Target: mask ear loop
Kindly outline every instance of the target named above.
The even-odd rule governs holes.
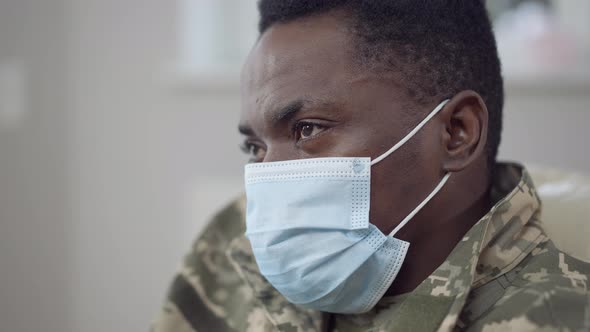
[[[437,186],[424,201],[417,206],[409,215],[405,217],[402,221],[389,235],[393,237],[396,233],[410,221],[428,202],[440,191],[450,178],[451,173],[447,173],[439,183]]]
[[[382,161],[402,146],[409,140],[439,112],[449,102],[449,98],[439,104],[432,112],[409,133],[389,150],[375,159],[371,161],[371,167]],[[407,216],[401,222],[389,235],[393,237],[396,233],[410,221],[444,186],[452,174],[447,173],[436,187],[424,201],[420,204]]]
[[[428,116],[409,133],[389,150],[380,156],[375,159],[371,161],[371,166],[375,165],[390,155],[402,146],[409,140],[430,120],[449,102],[449,98],[439,104]]]

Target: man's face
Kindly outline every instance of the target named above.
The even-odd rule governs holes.
[[[242,109],[240,130],[246,137],[245,144],[255,162],[264,162],[323,157],[378,157],[405,136],[432,108],[425,108],[414,114],[402,105],[412,105],[403,87],[394,79],[386,79],[371,71],[363,70],[353,60],[354,44],[343,15],[322,15],[272,27],[264,33],[252,51],[243,69],[242,82]],[[391,231],[412,209],[418,205],[441,179],[440,159],[442,155],[441,137],[437,134],[436,123],[430,123],[401,149],[372,168],[371,191],[371,222],[384,232]],[[398,236],[404,239],[405,228]]]

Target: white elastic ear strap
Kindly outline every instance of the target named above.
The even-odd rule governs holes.
[[[402,221],[388,236],[393,236],[413,218],[431,199],[441,190],[451,176],[451,173],[447,173],[440,182],[437,186],[424,201],[420,204],[407,216]]]
[[[447,99],[438,105],[428,116],[409,133],[389,150],[380,156],[373,160],[372,159],[371,165],[375,165],[387,157],[398,149],[402,146],[409,140],[431,119],[450,101]]]

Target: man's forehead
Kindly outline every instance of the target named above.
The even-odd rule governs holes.
[[[242,76],[242,119],[268,111],[279,108],[298,99],[305,99],[318,97],[330,89],[335,90],[345,82],[350,81],[355,74],[350,55],[352,48],[349,33],[344,19],[336,15],[324,15],[292,21],[288,23],[278,24],[268,29],[261,37],[249,56],[244,68]]]
[[[277,24],[265,31],[251,52],[244,67],[242,79],[242,84],[246,87],[252,87],[259,88],[270,81],[283,78],[288,79],[294,76],[305,77],[323,73],[328,74],[333,67],[345,65],[350,62],[350,50],[352,49],[348,29],[343,19],[337,15],[323,15],[299,19],[286,23]]]

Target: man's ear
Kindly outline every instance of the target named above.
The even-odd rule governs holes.
[[[488,110],[483,100],[479,94],[470,90],[466,90],[455,95],[445,106],[441,111],[441,116],[444,122],[444,128],[442,142],[445,155],[443,165],[444,170],[448,172],[456,172],[461,171],[485,154],[485,147],[487,142],[488,122]]]

